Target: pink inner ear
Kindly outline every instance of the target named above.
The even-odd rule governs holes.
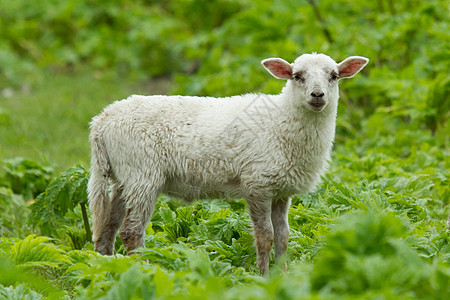
[[[289,79],[292,77],[292,73],[291,66],[288,64],[283,62],[277,61],[268,61],[264,63],[265,67],[270,70],[271,73],[276,77],[280,78]]]
[[[346,77],[350,77],[354,75],[364,66],[366,62],[362,60],[356,59],[354,59],[349,62],[344,64],[343,68],[339,70],[339,73],[340,77],[344,78]]]

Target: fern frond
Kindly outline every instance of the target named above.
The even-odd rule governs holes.
[[[37,237],[33,234],[16,243],[11,247],[9,256],[14,261],[17,266],[22,268],[41,267],[57,267],[61,264],[66,263],[70,263],[71,261],[69,257],[65,252],[55,245],[51,244],[52,239],[47,237],[37,236]]]
[[[42,299],[42,295],[35,292],[26,288],[25,284],[22,284],[15,287],[9,286],[11,287],[6,287],[0,284],[0,297],[3,299],[9,299],[13,300],[17,299],[30,300],[38,300]]]

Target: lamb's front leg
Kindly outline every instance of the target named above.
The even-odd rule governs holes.
[[[269,271],[269,258],[272,247],[274,235],[271,219],[271,209],[272,199],[262,197],[252,196],[247,198],[249,213],[254,225],[254,234],[256,242],[257,254],[257,265],[264,276],[267,276]]]
[[[275,257],[276,263],[282,258],[282,267],[284,271],[287,271],[287,265],[286,260],[284,256],[286,252],[288,245],[289,235],[288,212],[291,203],[290,199],[282,199],[273,201],[272,206],[271,218],[274,230]]]

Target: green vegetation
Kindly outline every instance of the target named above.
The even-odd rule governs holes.
[[[18,92],[11,97],[1,99],[0,106],[7,117],[7,123],[0,123],[0,134],[2,138],[0,148],[0,157],[8,158],[17,156],[26,157],[47,164],[54,164],[54,167],[61,171],[77,163],[88,165],[90,152],[88,140],[88,131],[90,119],[101,111],[101,109],[113,101],[122,99],[134,93],[147,94],[152,86],[156,88],[150,91],[162,93],[161,87],[156,85],[168,86],[165,80],[147,84],[119,80],[109,75],[89,72],[85,72],[77,74],[57,74],[39,73],[39,77],[30,81],[33,87],[31,92],[27,93]]]
[[[37,2],[19,0],[0,3],[0,298],[13,299],[71,298],[84,299],[179,298],[212,299],[450,299],[450,245],[445,223],[450,204],[449,172],[450,48],[448,40],[450,10],[447,1],[333,1],[329,0],[277,1],[224,0],[206,1],[138,1],[116,0],[98,4],[88,0],[77,1],[65,0]],[[142,252],[149,264],[134,256],[127,256],[118,237],[115,257],[102,257],[95,253],[89,239],[89,211],[85,211],[89,159],[88,122],[107,104],[132,94],[171,93],[223,96],[256,91],[278,93],[284,83],[270,77],[259,64],[263,58],[279,56],[291,61],[303,52],[323,52],[339,60],[351,55],[362,55],[372,59],[364,72],[351,80],[342,82],[336,141],[331,169],[315,193],[294,197],[289,214],[291,230],[288,254],[289,270],[285,275],[277,266],[272,266],[269,278],[261,278],[255,266],[255,252],[245,201],[200,201],[189,206],[162,195],[147,230],[146,247]]]

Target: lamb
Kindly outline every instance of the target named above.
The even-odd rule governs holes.
[[[338,64],[326,54],[302,54],[291,64],[280,58],[269,58],[262,61],[262,65],[276,78],[288,80],[279,95],[251,94],[222,98],[182,96],[144,96],[134,95],[110,105],[92,120],[90,136],[92,154],[91,163],[91,173],[88,185],[89,204],[93,219],[93,239],[96,251],[104,255],[112,255],[114,251],[114,242],[120,228],[120,236],[127,252],[144,247],[144,233],[153,213],[158,195],[164,193],[190,201],[198,199],[239,197],[246,199],[253,227],[257,253],[257,264],[263,275],[267,275],[269,268],[269,255],[274,242],[276,262],[282,259],[287,249],[289,236],[288,213],[291,195],[298,193],[307,193],[313,190],[326,170],[334,139],[338,100],[338,79],[354,77],[368,62],[368,58],[353,55]]]

